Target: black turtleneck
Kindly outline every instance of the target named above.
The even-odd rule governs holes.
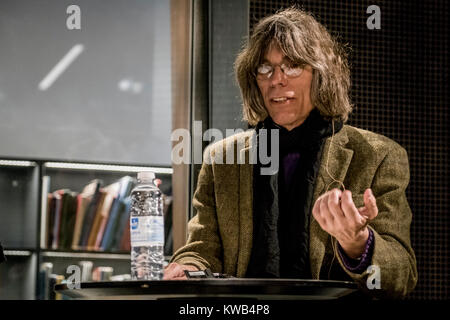
[[[261,129],[279,129],[279,151],[280,167],[277,175],[269,176],[260,174],[261,163],[254,166],[253,216],[254,226],[252,254],[247,272],[247,277],[266,277],[299,278],[307,279],[311,277],[309,266],[309,219],[312,208],[313,191],[316,178],[320,165],[320,159],[325,139],[333,134],[331,122],[324,119],[315,108],[301,125],[289,131],[273,122],[270,116],[256,127],[257,133]],[[335,122],[335,134],[342,128],[342,122]]]

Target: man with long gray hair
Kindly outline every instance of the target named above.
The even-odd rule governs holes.
[[[321,24],[308,13],[291,7],[265,18],[259,22],[235,62],[236,77],[242,93],[244,119],[255,128],[210,145],[205,151],[205,161],[200,172],[193,203],[197,213],[189,223],[189,237],[185,246],[176,251],[165,273],[165,279],[184,279],[184,270],[209,269],[239,277],[270,278],[327,279],[355,281],[363,291],[373,296],[402,297],[412,291],[417,281],[416,258],[410,242],[411,211],[404,192],[409,182],[409,169],[407,153],[400,145],[383,136],[345,124],[352,109],[349,97],[350,73],[345,52]],[[248,153],[258,144],[262,130],[277,131],[280,165],[278,172],[272,175],[262,174],[261,168],[268,165],[259,160],[255,163],[224,165],[210,160],[234,150],[237,141],[254,136],[239,152]],[[379,273],[380,281],[374,286],[368,285],[368,279],[374,269]]]

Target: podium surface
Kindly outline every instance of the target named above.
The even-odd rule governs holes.
[[[137,300],[145,299],[149,300],[207,298],[237,298],[263,300],[328,300],[341,298],[356,291],[358,286],[352,282],[325,280],[272,279],[227,278],[223,279],[206,279],[172,280],[150,281],[117,281],[81,282],[79,288],[72,289],[66,284],[55,285],[55,291],[71,298],[78,299],[111,300],[121,300],[128,299]]]

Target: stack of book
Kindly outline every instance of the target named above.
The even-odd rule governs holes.
[[[64,300],[68,298],[54,291],[54,285],[59,284],[69,283],[76,285],[76,279],[71,279],[67,273],[67,278],[63,275],[55,274],[53,263],[49,262],[45,262],[40,265],[40,270],[38,276],[37,299],[42,300]],[[127,281],[131,280],[131,275],[127,274],[113,275],[114,269],[110,266],[100,266],[96,267],[92,270],[94,263],[91,261],[79,261],[78,264],[81,270],[81,277],[78,281],[84,282],[101,281]]]
[[[102,181],[97,179],[92,181],[80,192],[74,192],[68,189],[61,189],[47,194],[46,237],[45,241],[48,248],[55,250],[78,250],[101,251],[130,251],[129,218],[130,199],[129,194],[135,182],[133,178],[126,176],[111,185],[103,186]]]
[[[114,269],[112,267],[104,266],[100,266],[96,268],[95,268],[92,274],[92,280],[95,281],[110,281],[113,274]]]

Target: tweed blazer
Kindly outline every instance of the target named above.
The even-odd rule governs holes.
[[[335,135],[331,146],[331,138],[326,139],[322,154],[320,167],[315,183],[313,198],[313,204],[319,196],[337,185],[328,186],[332,181],[325,168],[329,147],[328,171],[334,178],[344,182],[346,189],[351,191],[356,208],[364,206],[363,195],[366,188],[371,188],[376,199],[379,212],[377,217],[368,226],[374,232],[374,247],[371,264],[380,268],[380,290],[369,290],[375,296],[401,297],[413,290],[417,281],[416,257],[410,243],[410,226],[412,215],[405,193],[409,180],[409,167],[407,153],[400,145],[384,136],[350,126],[344,125],[342,129]],[[175,252],[171,261],[183,264],[193,265],[201,269],[209,268],[214,272],[219,272],[238,277],[245,277],[252,248],[253,224],[253,165],[249,160],[249,155],[255,146],[252,137],[255,133],[254,129],[234,135],[211,145],[205,150],[203,164],[199,174],[197,186],[193,199],[193,204],[197,214],[188,222],[188,237],[186,245]],[[336,240],[323,230],[310,212],[309,241],[310,266],[313,279],[326,279],[328,270],[333,263],[338,263],[348,276],[358,284],[361,290],[369,292],[367,282],[371,269],[360,274],[352,273],[346,269],[337,251]],[[224,160],[232,154],[234,161],[231,165]],[[325,259],[331,255],[334,259]]]

